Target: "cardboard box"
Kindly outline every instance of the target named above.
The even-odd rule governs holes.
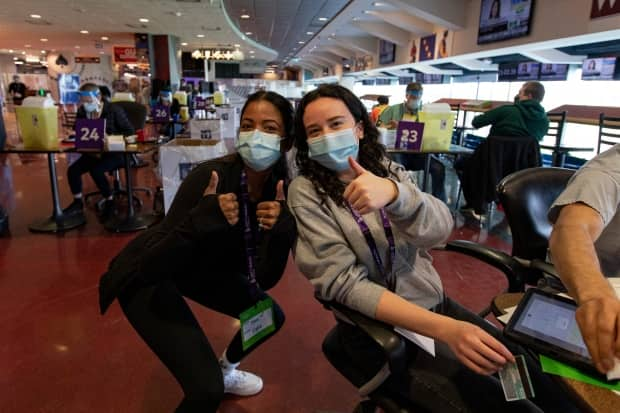
[[[237,135],[237,129],[239,125],[239,121],[237,113],[238,108],[234,107],[216,107],[216,111],[218,118],[220,118],[222,122],[222,132],[224,138],[235,138]]]
[[[220,140],[224,138],[223,131],[223,125],[221,119],[214,120],[212,119],[190,119],[190,135],[192,139],[208,139]]]
[[[222,140],[176,139],[160,147],[160,166],[164,195],[164,204],[165,212],[167,212],[181,183],[194,166],[202,162],[229,154],[225,144]]]

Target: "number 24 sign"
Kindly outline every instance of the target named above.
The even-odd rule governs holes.
[[[75,145],[77,149],[103,149],[104,145],[106,119],[80,119],[82,118],[76,120],[75,128],[76,136]]]

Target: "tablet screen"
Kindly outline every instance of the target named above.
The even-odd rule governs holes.
[[[590,359],[589,353],[579,330],[575,317],[575,312],[576,308],[574,304],[564,302],[539,294],[533,294],[521,314],[514,326],[514,330],[562,348],[586,358]]]

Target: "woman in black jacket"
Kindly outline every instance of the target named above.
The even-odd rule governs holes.
[[[179,382],[185,395],[176,412],[215,412],[225,392],[240,395],[252,395],[262,390],[262,381],[258,376],[235,369],[240,360],[277,332],[284,322],[282,310],[264,291],[274,286],[282,276],[296,233],[295,223],[284,201],[284,181],[287,175],[284,153],[291,147],[293,110],[288,101],[276,93],[261,91],[250,96],[242,111],[237,154],[199,164],[183,181],[165,219],[130,242],[112,262],[100,282],[100,306],[103,314],[116,297],[131,324]],[[188,298],[216,311],[241,319],[241,329],[234,337],[219,361],[184,298]]]

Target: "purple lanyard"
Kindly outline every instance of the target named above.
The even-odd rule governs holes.
[[[241,175],[241,207],[243,215],[244,229],[244,238],[247,266],[248,273],[247,275],[251,286],[258,287],[256,279],[255,262],[255,253],[256,251],[255,240],[252,232],[248,209],[249,200],[248,179],[245,170],[242,170]]]
[[[393,234],[389,220],[385,211],[383,208],[379,210],[382,220],[384,230],[389,246],[390,255],[387,267],[384,267],[375,241],[368,226],[360,214],[347,202],[347,207],[351,213],[363,234],[366,241],[371,251],[375,263],[384,279],[385,279],[389,290],[395,292],[396,282],[393,272],[392,274],[392,266],[395,260],[395,243]]]

